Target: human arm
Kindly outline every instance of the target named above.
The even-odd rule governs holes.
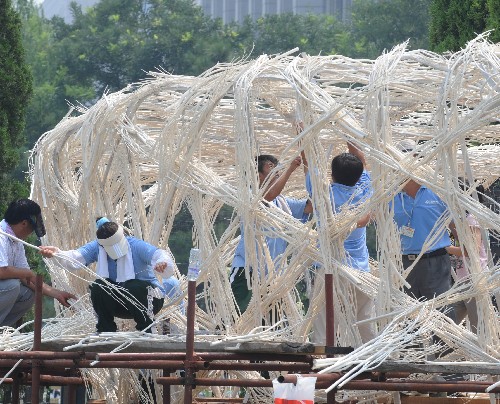
[[[154,253],[151,261],[151,265],[155,271],[161,273],[162,277],[167,278],[171,277],[173,275],[174,267],[174,263],[172,258],[170,254],[166,251],[161,249],[157,249]]]
[[[19,279],[25,284],[34,283],[36,276],[37,275],[28,268],[19,268],[11,266],[4,266],[0,268],[0,279]]]
[[[74,270],[79,269],[86,265],[86,261],[81,252],[77,250],[73,250],[63,251],[57,247],[51,246],[41,246],[39,251],[41,255],[45,258],[60,258],[59,263],[65,268],[69,270]]]
[[[445,247],[445,248],[448,254],[456,256],[461,257],[464,255],[462,251],[462,248],[458,246],[455,246],[451,245],[447,247]],[[467,252],[465,255],[466,256],[467,256]],[[465,251],[465,248],[464,249]]]
[[[349,153],[353,154],[354,155],[360,159],[364,167],[366,168],[366,162],[364,154],[360,149],[350,142],[348,140],[347,145]]]
[[[267,201],[272,201],[279,195],[280,195],[292,173],[301,165],[301,159],[298,155],[298,157],[294,158],[290,164],[284,172],[273,182],[272,182],[264,196]]]
[[[59,301],[63,306],[68,307],[70,306],[69,299],[73,299],[77,300],[76,296],[68,292],[54,288],[48,284],[44,283],[42,287],[42,293],[47,296],[51,297]]]
[[[361,219],[357,221],[357,228],[361,228],[367,226],[371,219],[371,214],[366,214],[366,215],[361,218]]]
[[[305,174],[307,175],[309,171],[308,168],[308,164],[304,151],[301,151],[301,156],[302,162],[304,173]]]
[[[306,157],[304,151],[302,150],[300,154],[302,161],[303,168],[304,172],[304,174],[307,174],[308,172],[308,165]],[[304,123],[301,121],[300,121],[295,124],[295,127],[297,135],[301,133],[303,131],[304,127]]]
[[[313,213],[313,209],[312,202],[310,199],[307,199],[306,204],[303,211],[305,214],[309,214]]]

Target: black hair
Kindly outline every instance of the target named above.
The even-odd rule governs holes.
[[[106,222],[99,227],[96,232],[96,235],[98,239],[106,239],[112,236],[117,232],[119,227],[117,223],[113,222]]]
[[[32,217],[36,216],[41,214],[41,209],[39,205],[35,202],[26,198],[24,198],[11,202],[5,212],[4,217],[5,221],[10,225],[14,225],[19,223],[25,220],[32,221]]]
[[[278,160],[272,155],[268,155],[262,154],[264,155],[259,155],[256,159],[258,167],[258,172],[261,173],[263,172],[264,164],[268,162],[270,162],[276,166],[278,165]]]
[[[361,176],[364,168],[363,163],[356,155],[349,153],[342,153],[333,158],[331,163],[331,167],[332,175],[334,182],[344,185],[349,186],[353,186],[357,183]]]

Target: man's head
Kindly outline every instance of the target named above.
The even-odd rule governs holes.
[[[331,164],[332,178],[335,183],[337,183],[348,186],[353,186],[357,183],[361,176],[363,172],[364,167],[362,161],[358,157],[353,154],[349,153],[342,153],[333,158]]]
[[[256,160],[257,160],[258,171],[259,175],[259,183],[262,184],[265,180],[269,174],[278,164],[278,160],[274,156],[270,155],[259,155]]]
[[[20,238],[25,238],[34,231],[38,237],[43,237],[46,233],[41,213],[41,208],[37,203],[27,198],[23,198],[10,203],[4,215],[4,220],[12,227],[16,225],[15,234],[22,233]]]
[[[123,232],[123,228],[114,222],[101,220],[104,218],[99,218],[96,222],[98,226],[96,233],[98,243],[102,246],[110,257],[115,260],[124,256],[128,253],[128,243]]]

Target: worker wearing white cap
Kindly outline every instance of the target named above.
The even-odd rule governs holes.
[[[98,277],[90,286],[90,294],[93,307],[97,315],[97,332],[114,332],[118,329],[113,317],[126,318],[134,318],[137,330],[150,332],[150,327],[153,322],[153,317],[163,306],[165,291],[155,275],[154,271],[158,272],[165,278],[172,276],[174,265],[171,255],[166,251],[158,248],[144,241],[125,234],[122,226],[103,217],[97,220],[96,239],[75,250],[61,252],[55,247],[41,247],[41,254],[50,258],[59,253],[71,258],[71,260],[59,260],[67,269],[76,269],[79,264],[87,266],[97,261],[96,272]]]

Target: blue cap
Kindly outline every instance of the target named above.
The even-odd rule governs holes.
[[[100,218],[100,219],[96,221],[96,228],[99,229],[104,223],[111,222],[105,217],[104,217]]]

